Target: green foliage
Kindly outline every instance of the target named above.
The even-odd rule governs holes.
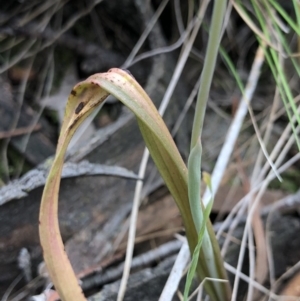
[[[296,72],[300,76],[300,69],[299,62],[291,56],[292,51],[290,49],[286,40],[286,33],[282,27],[282,25],[279,25],[278,19],[274,14],[274,9],[282,16],[287,23],[295,32],[299,36],[300,29],[299,25],[299,6],[293,0],[297,20],[297,24],[280,5],[278,1],[272,0],[259,2],[256,0],[251,0],[255,16],[259,24],[262,34],[263,35],[257,35],[257,39],[259,43],[265,46],[267,45],[270,47],[263,47],[265,50],[265,56],[269,67],[273,75],[291,125],[295,139],[299,149],[300,149],[300,141],[296,131],[296,126],[293,117],[295,117],[297,125],[300,125],[300,115],[295,104],[294,97],[289,84],[289,80],[286,74],[282,60],[283,56],[289,56]],[[243,6],[242,1],[238,4],[246,19],[251,19],[247,11]],[[276,37],[276,49],[273,42],[273,41]],[[283,53],[285,50],[286,54]]]
[[[184,301],[187,301],[189,292],[192,282],[193,278],[194,278],[199,258],[200,251],[204,237],[204,234],[206,229],[206,225],[212,208],[213,202],[213,197],[208,204],[208,205],[204,210],[203,222],[202,222],[198,236],[198,241],[193,253],[191,263],[187,274],[187,278],[184,291]],[[210,176],[206,176],[206,181],[205,181],[210,190],[211,190]]]

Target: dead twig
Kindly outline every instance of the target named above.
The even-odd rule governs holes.
[[[5,139],[19,136],[24,135],[29,133],[38,131],[41,129],[41,125],[39,124],[34,125],[36,126],[30,126],[17,128],[13,130],[0,132],[0,139]]]
[[[71,35],[66,33],[62,35],[57,38],[58,33],[49,28],[45,28],[42,32],[40,29],[40,25],[35,22],[31,22],[31,23],[23,27],[13,25],[2,27],[0,27],[0,35],[8,37],[18,37],[29,38],[39,40],[44,40],[45,42],[49,42],[55,40],[55,44],[66,47],[72,50],[81,55],[88,56],[92,56],[94,55],[108,57],[114,54],[113,50],[108,50],[96,44],[87,41],[81,38],[75,37]],[[120,56],[120,53],[115,55]]]
[[[155,249],[147,252],[134,258],[131,263],[131,270],[135,270],[140,269],[163,259],[177,252],[181,248],[182,242],[177,240],[175,240],[162,245]],[[124,263],[122,263],[116,267],[107,270],[90,276],[83,279],[82,287],[84,291],[92,288],[96,286],[100,286],[118,279],[122,276],[123,271],[124,267]]]
[[[183,275],[187,265],[190,258],[190,254],[188,244],[184,242],[177,257],[173,267],[167,281],[162,293],[159,299],[159,301],[171,301],[177,290],[181,279]]]

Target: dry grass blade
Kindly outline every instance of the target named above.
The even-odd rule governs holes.
[[[191,216],[190,208],[188,203],[187,180],[187,169],[166,126],[154,105],[145,92],[138,84],[131,75],[121,69],[111,69],[109,72],[95,75],[76,85],[72,91],[67,104],[65,117],[58,143],[56,155],[43,193],[40,215],[40,239],[44,254],[44,258],[52,280],[62,300],[85,300],[65,251],[59,229],[58,218],[58,195],[63,162],[67,147],[74,133],[79,126],[92,112],[98,106],[111,94],[121,101],[131,110],[135,113],[141,132],[154,161],[174,198],[182,215],[187,234],[190,250],[193,251],[197,243],[197,234]],[[202,278],[209,275],[206,263],[202,258],[203,254],[201,251],[197,269],[198,275]],[[211,224],[207,222],[207,230],[211,237],[214,248],[213,252],[219,252]],[[214,287],[205,287],[214,300],[219,300]],[[219,278],[226,279],[226,274],[219,262]],[[227,295],[227,287],[223,286],[224,294]]]

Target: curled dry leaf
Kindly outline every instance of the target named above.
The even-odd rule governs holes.
[[[93,111],[96,107],[102,104],[109,94],[113,95],[131,110],[135,115],[145,142],[156,165],[177,204],[182,216],[191,252],[192,252],[197,244],[197,234],[193,223],[188,200],[187,177],[187,169],[165,124],[151,100],[143,89],[129,73],[119,69],[112,69],[105,73],[97,74],[78,84],[72,90],[67,103],[65,115],[59,139],[55,158],[44,189],[40,212],[40,238],[46,264],[51,278],[60,296],[63,301],[81,301],[86,300],[84,296],[65,252],[59,229],[58,218],[58,194],[63,163],[66,150],[74,133],[79,126]],[[222,261],[217,263],[217,275],[210,275],[201,251],[197,271],[200,278],[208,277],[226,279],[226,275]],[[207,229],[212,242],[216,260],[220,259],[218,246],[210,223],[208,220]],[[216,287],[207,285],[206,290],[213,300],[221,301],[218,296]],[[225,283],[223,287],[224,292],[223,296],[229,296],[229,286]]]

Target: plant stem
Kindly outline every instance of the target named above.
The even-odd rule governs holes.
[[[205,209],[200,199],[200,193],[201,171],[200,167],[201,163],[201,137],[207,102],[215,67],[220,44],[222,27],[226,11],[227,4],[227,0],[215,0],[213,11],[211,24],[209,32],[209,37],[203,69],[200,80],[200,85],[198,93],[192,132],[188,171],[189,175],[188,184],[189,202],[194,225],[198,235],[200,227],[204,224],[204,229],[200,239],[203,240],[201,260],[205,259],[207,271],[199,271],[206,273],[205,278],[207,276],[220,279],[226,279],[226,273],[224,269],[224,265],[214,233],[210,229],[206,228],[206,223],[203,212]],[[228,284],[224,286],[219,283],[212,283],[206,286],[209,290],[215,294],[210,296],[214,300],[230,300],[230,288]]]
[[[191,150],[196,145],[197,139],[201,136],[206,108],[209,93],[216,62],[220,41],[220,36],[227,5],[227,0],[215,0],[210,31],[208,43],[205,60],[201,77],[201,81],[197,99],[195,114],[193,125],[191,143]]]

